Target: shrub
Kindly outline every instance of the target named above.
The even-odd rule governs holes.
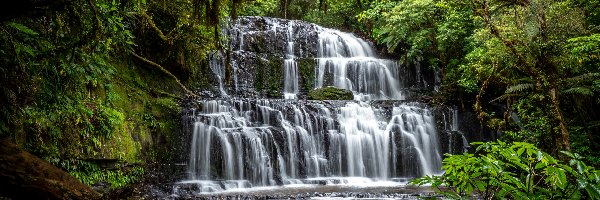
[[[438,176],[428,176],[412,180],[411,184],[421,185],[430,184],[439,192],[453,198],[460,198],[475,195],[485,199],[579,199],[583,198],[594,199],[600,199],[600,171],[586,165],[577,153],[561,152],[571,160],[566,164],[542,151],[530,143],[516,142],[510,144],[499,141],[485,143],[477,142],[471,144],[478,145],[475,154],[447,155],[443,162],[444,175]]]

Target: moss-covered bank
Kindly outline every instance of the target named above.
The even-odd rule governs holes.
[[[318,88],[313,90],[309,92],[308,97],[309,100],[353,100],[354,97],[352,91],[345,89],[338,88],[334,87],[326,87],[322,88]]]

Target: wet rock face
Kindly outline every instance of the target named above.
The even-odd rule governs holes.
[[[435,73],[428,67],[420,66],[419,62],[413,62],[405,66],[399,63],[396,58],[382,59],[376,54],[371,43],[351,34],[321,27],[311,23],[295,20],[291,20],[263,17],[240,17],[224,31],[229,40],[226,48],[215,56],[210,58],[212,72],[213,82],[213,88],[200,93],[211,99],[218,96],[224,97],[263,98],[284,98],[284,93],[293,93],[297,99],[307,99],[308,92],[316,88],[331,86],[352,90],[355,94],[359,93],[368,96],[365,100],[380,100],[384,99],[405,100],[414,99],[420,94],[428,93],[434,90],[436,83]],[[292,82],[296,85],[292,91],[284,91],[284,85]],[[288,70],[293,70],[294,77],[287,77]]]
[[[231,59],[232,67],[235,68],[234,76],[237,76],[236,87],[228,90],[237,96],[247,97],[282,98],[282,91],[284,82],[290,80],[285,80],[283,68],[284,60],[289,56],[286,54],[293,54],[294,58],[299,64],[299,70],[298,81],[301,85],[299,88],[300,93],[298,97],[303,98],[314,86],[315,79],[314,74],[316,64],[313,59],[318,56],[319,27],[313,24],[301,21],[259,17],[241,17],[229,28],[231,37],[230,46],[232,56]]]
[[[260,17],[241,17],[237,21],[231,29],[232,40],[230,46],[232,50],[245,51],[248,53],[261,54],[270,54],[279,58],[283,58],[287,50],[290,28],[294,42],[293,50],[297,58],[317,57],[318,33],[318,27],[314,24],[302,21]]]
[[[216,52],[219,56],[210,56],[209,60],[214,79],[212,84],[214,88],[199,93],[205,97],[212,98],[216,96],[233,96],[245,98],[283,98],[282,92],[284,81],[284,61],[291,54],[299,67],[298,78],[300,92],[299,97],[305,97],[309,90],[314,87],[314,72],[315,64],[314,59],[318,53],[318,26],[313,24],[301,21],[259,17],[239,17],[229,28],[225,30],[229,37],[228,51]],[[227,70],[231,70],[231,77],[225,77],[229,75]]]

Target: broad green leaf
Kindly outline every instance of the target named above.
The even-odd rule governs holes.
[[[19,31],[29,35],[38,35],[38,33],[31,29],[26,26],[19,23],[13,22],[11,22],[7,24],[9,25],[9,26]]]

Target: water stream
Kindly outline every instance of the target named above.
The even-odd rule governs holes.
[[[269,37],[282,38],[282,50],[283,86],[281,99],[243,98],[200,100],[194,112],[190,114],[192,133],[187,174],[187,179],[178,184],[193,185],[197,194],[245,190],[249,188],[278,187],[300,185],[396,185],[404,183],[411,178],[442,173],[441,166],[442,152],[434,115],[426,104],[406,101],[406,90],[403,71],[396,61],[378,58],[372,46],[366,41],[351,34],[314,25],[307,26],[305,22],[261,18],[264,22],[263,32]],[[315,88],[330,86],[351,90],[354,95],[354,101],[309,101],[300,99],[298,59],[309,56],[313,52],[315,78],[314,83]],[[221,97],[229,97],[223,85],[222,55],[211,56],[211,68],[218,80]],[[244,36],[258,32],[256,27],[241,27],[240,23],[235,23],[238,39],[235,45],[237,51],[245,52],[244,46],[248,43]],[[308,37],[302,38],[305,32],[316,35],[313,48],[307,50],[298,45],[309,46]],[[245,68],[240,64],[236,64],[237,71]],[[452,123],[452,131],[459,126]]]

